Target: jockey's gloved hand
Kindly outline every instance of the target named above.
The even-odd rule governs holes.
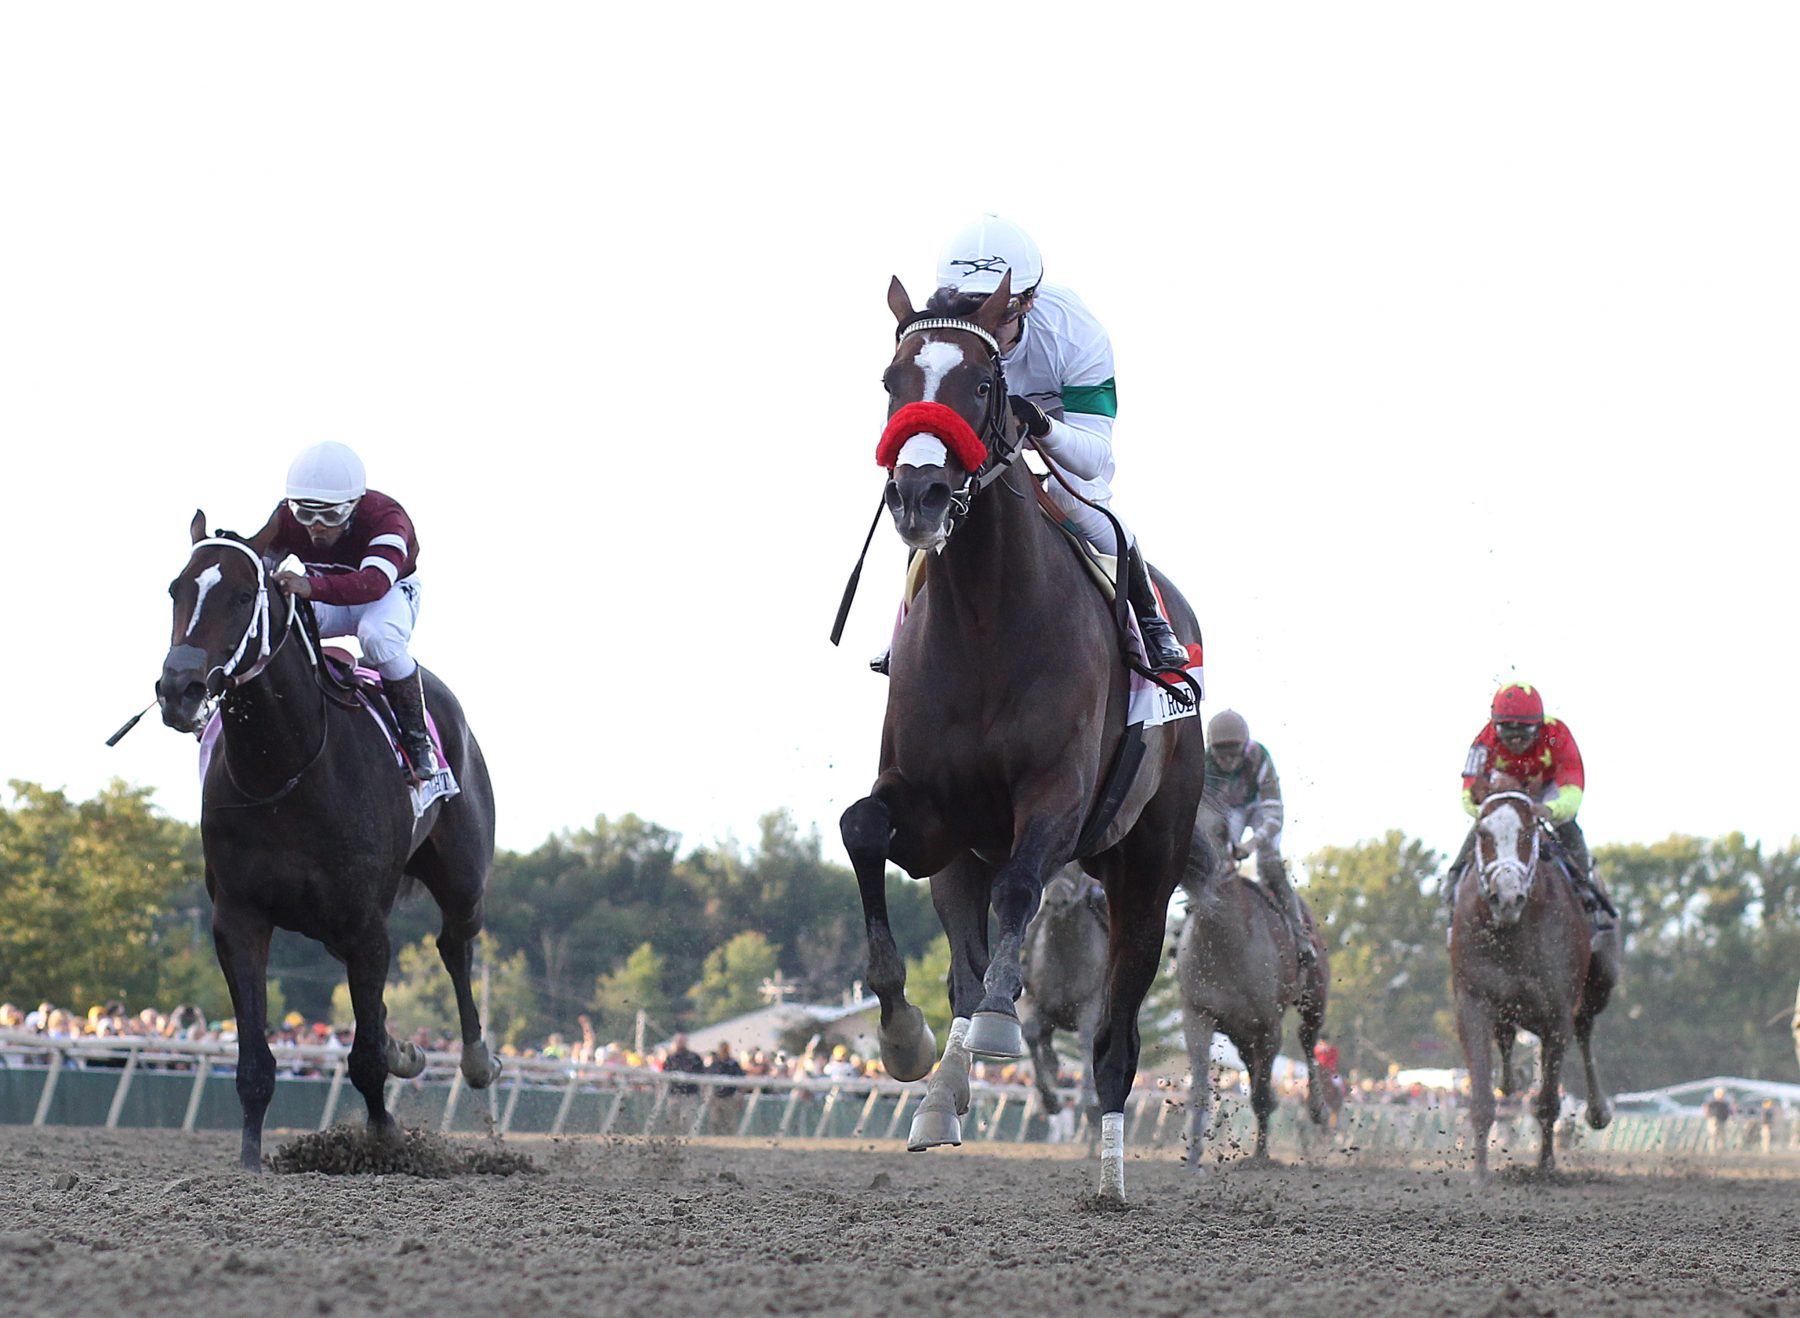
[[[1018,395],[1009,395],[1008,400],[1009,407],[1024,433],[1033,439],[1041,439],[1050,433],[1050,421],[1044,410],[1028,398]]]

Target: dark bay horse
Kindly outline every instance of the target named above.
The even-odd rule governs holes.
[[[1552,1170],[1562,1065],[1571,1037],[1580,1045],[1587,1089],[1586,1121],[1596,1130],[1610,1124],[1611,1112],[1594,1063],[1591,1037],[1595,1017],[1604,1009],[1618,977],[1618,930],[1595,937],[1579,896],[1540,845],[1542,832],[1532,799],[1511,778],[1501,775],[1475,789],[1482,799],[1477,825],[1477,851],[1455,898],[1450,952],[1458,1028],[1471,1084],[1470,1112],[1477,1184],[1488,1181],[1488,1140],[1495,1113],[1493,1051],[1498,1045],[1503,1061],[1503,1089],[1511,1090],[1511,1045],[1520,1027],[1538,1037],[1541,1047],[1541,1070],[1535,1108],[1541,1131],[1539,1167]]]
[[[1058,531],[1040,513],[1007,402],[997,338],[1007,314],[1010,279],[978,304],[919,315],[896,278],[887,299],[899,323],[898,346],[884,379],[891,405],[880,461],[891,470],[885,500],[903,542],[927,553],[924,586],[895,642],[877,777],[870,794],[845,810],[840,829],[859,882],[869,944],[868,983],[880,1000],[882,1060],[891,1076],[912,1081],[931,1071],[936,1042],[905,994],[904,967],[888,925],[884,885],[888,861],[931,882],[931,895],[951,945],[951,1036],[909,1136],[910,1149],[960,1143],[970,1057],[1013,1058],[1023,1054],[1023,1038],[1015,1005],[1022,988],[1021,949],[1047,875],[1074,859],[1104,885],[1110,916],[1106,1001],[1095,1044],[1103,1197],[1124,1200],[1123,1106],[1139,1060],[1138,1009],[1159,968],[1167,904],[1185,862],[1203,778],[1203,738],[1197,717],[1146,728],[1142,767],[1112,822],[1077,855],[1077,844],[1125,731],[1128,686],[1111,611]],[[1180,594],[1158,577],[1170,620],[1181,640],[1198,641],[1197,620]],[[897,452],[886,451],[915,416],[929,422]],[[990,952],[989,907],[998,921]]]
[[[424,1068],[424,1054],[388,1034],[383,996],[391,956],[387,919],[406,877],[424,883],[443,913],[438,948],[454,984],[462,1032],[461,1070],[472,1087],[487,1087],[499,1073],[499,1061],[484,1041],[470,983],[474,940],[481,929],[483,893],[495,846],[492,790],[482,754],[453,694],[428,672],[423,688],[461,794],[433,803],[415,820],[407,779],[370,713],[328,696],[300,605],[273,586],[264,546],[229,535],[205,536],[204,514],[195,513],[190,560],[171,585],[174,636],[156,689],[165,725],[194,732],[209,698],[220,698],[221,732],[203,784],[201,830],[215,946],[236,1013],[239,1047],[236,1085],[243,1112],[241,1163],[260,1171],[262,1123],[274,1089],[275,1063],[266,1039],[266,970],[272,929],[282,927],[320,941],[345,966],[357,1025],[346,1067],[378,1135],[395,1130],[383,1097],[387,1075],[412,1076]]]
[[[1177,963],[1184,1032],[1191,1068],[1188,1163],[1192,1169],[1202,1170],[1212,1094],[1210,1055],[1214,1032],[1223,1032],[1239,1052],[1249,1075],[1251,1105],[1256,1119],[1255,1160],[1268,1160],[1268,1123],[1276,1105],[1271,1084],[1273,1062],[1280,1049],[1287,1009],[1297,1008],[1300,1041],[1308,1076],[1307,1106],[1310,1119],[1319,1126],[1328,1123],[1332,1105],[1331,1085],[1315,1055],[1324,1021],[1330,984],[1329,957],[1304,898],[1299,902],[1317,957],[1303,974],[1287,917],[1269,890],[1237,872],[1221,815],[1202,807],[1188,864],[1189,912],[1178,940]]]
[[[1055,1114],[1062,1102],[1056,1088],[1059,1065],[1053,1039],[1058,1029],[1075,1033],[1082,1067],[1079,1099],[1083,1112],[1095,1107],[1093,1047],[1103,1008],[1109,948],[1108,921],[1104,898],[1078,866],[1066,866],[1046,883],[1038,912],[1028,926],[1022,966],[1025,987],[1021,1018],[1022,1033],[1033,1060],[1034,1082],[1047,1114]]]

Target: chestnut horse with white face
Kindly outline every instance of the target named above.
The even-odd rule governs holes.
[[[1496,775],[1476,789],[1481,798],[1475,858],[1456,896],[1450,951],[1458,1028],[1470,1077],[1476,1182],[1488,1180],[1487,1143],[1495,1112],[1493,1050],[1497,1043],[1502,1057],[1502,1088],[1511,1091],[1510,1047],[1520,1027],[1540,1039],[1542,1064],[1535,1109],[1541,1128],[1539,1167],[1552,1170],[1562,1065],[1571,1037],[1580,1045],[1587,1089],[1586,1121],[1597,1130],[1609,1124],[1612,1115],[1594,1064],[1591,1039],[1594,1020],[1606,1005],[1617,978],[1619,959],[1617,930],[1594,936],[1587,913],[1568,879],[1541,847],[1542,828],[1535,803],[1510,776]]]

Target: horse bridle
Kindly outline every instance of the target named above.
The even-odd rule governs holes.
[[[194,543],[194,552],[205,547],[227,547],[249,556],[257,573],[257,594],[247,628],[230,658],[208,670],[205,682],[210,693],[213,674],[221,675],[221,696],[250,682],[265,670],[293,632],[298,630],[316,678],[321,666],[308,626],[295,624],[301,610],[300,601],[291,597],[279,638],[273,638],[270,620],[269,579],[261,554],[242,541],[226,537],[209,537]],[[318,748],[297,773],[271,795],[229,803],[218,803],[219,808],[242,808],[272,804],[289,794],[324,754],[329,741],[330,717],[325,707],[327,699],[321,685],[321,740]],[[246,671],[237,672],[253,640],[260,639],[260,655]],[[226,775],[240,795],[249,797],[233,775],[228,757],[224,763]],[[196,733],[201,733],[209,720],[204,705],[196,723]]]
[[[971,334],[986,346],[995,380],[981,424],[975,431],[989,453],[979,470],[967,473],[961,486],[952,493],[946,522],[945,543],[967,516],[977,494],[1005,475],[1022,450],[1022,444],[1014,443],[1008,434],[1006,420],[1010,416],[1002,350],[995,336],[981,326],[964,319],[921,315],[897,325],[896,346],[912,334],[935,330],[951,330]]]
[[[1485,819],[1487,812],[1486,807],[1489,802],[1513,800],[1524,803],[1530,824],[1531,854],[1528,862],[1520,862],[1507,857],[1513,864],[1524,864],[1525,870],[1527,891],[1535,881],[1535,877],[1540,858],[1540,828],[1535,813],[1537,803],[1533,797],[1522,791],[1494,792],[1483,798],[1481,818]],[[1496,869],[1503,863],[1503,859],[1497,855],[1494,861],[1481,864],[1479,868],[1480,876],[1485,879],[1491,869]],[[1482,892],[1485,899],[1485,884]],[[1479,849],[1476,856],[1479,861]]]

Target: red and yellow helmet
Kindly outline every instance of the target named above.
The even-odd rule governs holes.
[[[1509,683],[1502,686],[1493,698],[1491,716],[1494,723],[1528,723],[1541,724],[1544,719],[1544,706],[1539,692],[1531,685],[1519,683]]]

